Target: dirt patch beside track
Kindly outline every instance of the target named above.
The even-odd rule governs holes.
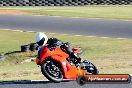
[[[24,12],[15,10],[0,10],[0,14],[16,14],[14,15],[21,14],[28,14],[28,12]]]

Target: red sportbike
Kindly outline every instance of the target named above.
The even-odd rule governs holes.
[[[49,80],[55,82],[61,82],[63,79],[74,80],[80,75],[91,74],[98,74],[98,71],[95,65],[90,62],[86,60],[83,61],[79,63],[74,63],[77,62],[72,60],[74,59],[70,59],[72,58],[59,47],[53,49],[47,48],[49,47],[45,47],[41,49],[39,53],[40,59],[36,58],[36,63],[41,66],[41,71],[44,76]],[[74,53],[77,55],[81,52],[81,48],[73,48]]]

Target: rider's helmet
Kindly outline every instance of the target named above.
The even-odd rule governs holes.
[[[39,46],[45,46],[48,40],[48,38],[44,33],[40,32],[36,35],[36,41]]]

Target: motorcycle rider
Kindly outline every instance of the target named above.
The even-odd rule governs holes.
[[[45,33],[40,32],[42,33],[39,32],[36,36],[36,43],[37,43],[39,47],[38,48],[38,53],[40,52],[41,48],[46,46],[51,50],[55,49],[56,47],[60,47],[62,50],[68,54],[69,54],[69,55],[73,60],[75,64],[80,62],[81,60],[81,58],[74,54],[74,53],[69,43],[67,42],[68,43],[64,43],[60,40],[56,38],[49,38],[49,40]],[[37,58],[40,58],[39,54],[38,54]]]

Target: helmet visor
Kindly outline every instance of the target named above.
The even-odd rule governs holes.
[[[45,38],[43,38],[38,42],[36,43],[40,46],[42,46],[44,44]]]

